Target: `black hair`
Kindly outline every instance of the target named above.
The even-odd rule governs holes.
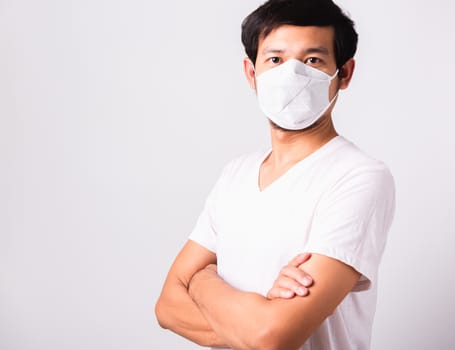
[[[350,58],[354,57],[357,47],[358,35],[354,27],[354,22],[331,0],[269,0],[258,8],[243,20],[241,38],[247,55],[254,65],[257,59],[259,39],[264,38],[273,30],[282,25],[313,26],[330,26],[334,28],[334,46],[337,68],[341,68]]]

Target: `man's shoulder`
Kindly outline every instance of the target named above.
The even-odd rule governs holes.
[[[358,147],[352,142],[345,140],[344,144],[332,156],[332,163],[325,169],[327,176],[326,181],[328,190],[327,193],[336,195],[340,193],[347,194],[364,193],[376,198],[380,197],[388,199],[392,204],[395,190],[395,182],[392,173],[386,163],[372,156]]]
[[[346,189],[357,188],[361,186],[368,189],[373,192],[380,190],[389,189],[393,193],[394,184],[394,180],[391,172],[386,163],[368,154],[352,142],[344,138],[340,137],[337,141],[337,146],[333,148],[333,152],[328,153],[316,166],[317,170],[318,182],[323,190],[329,192],[336,189]]]
[[[337,150],[332,156],[336,161],[333,164],[336,166],[344,168],[346,171],[365,170],[377,170],[375,171],[390,173],[389,167],[382,161],[372,156],[368,153],[360,148],[352,142],[342,137],[341,146]]]

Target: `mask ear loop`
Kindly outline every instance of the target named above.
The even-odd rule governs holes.
[[[339,94],[339,88],[338,90],[334,96],[330,101],[328,106],[327,107],[324,111],[323,113],[325,113],[325,112],[333,103],[338,96]],[[337,69],[335,73],[330,77],[330,81],[332,81],[339,73],[339,69]]]
[[[330,81],[331,81],[339,74],[340,70],[337,68],[336,72],[330,77]]]
[[[324,108],[320,114],[319,114],[317,119],[327,111],[332,105],[334,101],[335,101],[339,94],[339,90],[338,90],[335,95],[330,101],[328,105]],[[339,69],[337,69],[337,71],[331,76],[329,81],[331,82],[337,75],[339,71]]]

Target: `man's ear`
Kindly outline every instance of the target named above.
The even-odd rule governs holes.
[[[339,74],[339,89],[346,89],[349,85],[353,75],[355,68],[355,60],[351,57],[341,68]]]
[[[252,89],[256,90],[255,70],[253,62],[247,57],[246,56],[243,60],[244,72],[248,83]]]

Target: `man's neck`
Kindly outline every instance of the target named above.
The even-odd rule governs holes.
[[[317,125],[307,130],[297,131],[286,131],[271,125],[271,132],[272,152],[267,160],[267,161],[274,169],[285,168],[291,166],[307,157],[335,137],[337,134],[332,122],[331,116],[329,115],[320,120]]]

